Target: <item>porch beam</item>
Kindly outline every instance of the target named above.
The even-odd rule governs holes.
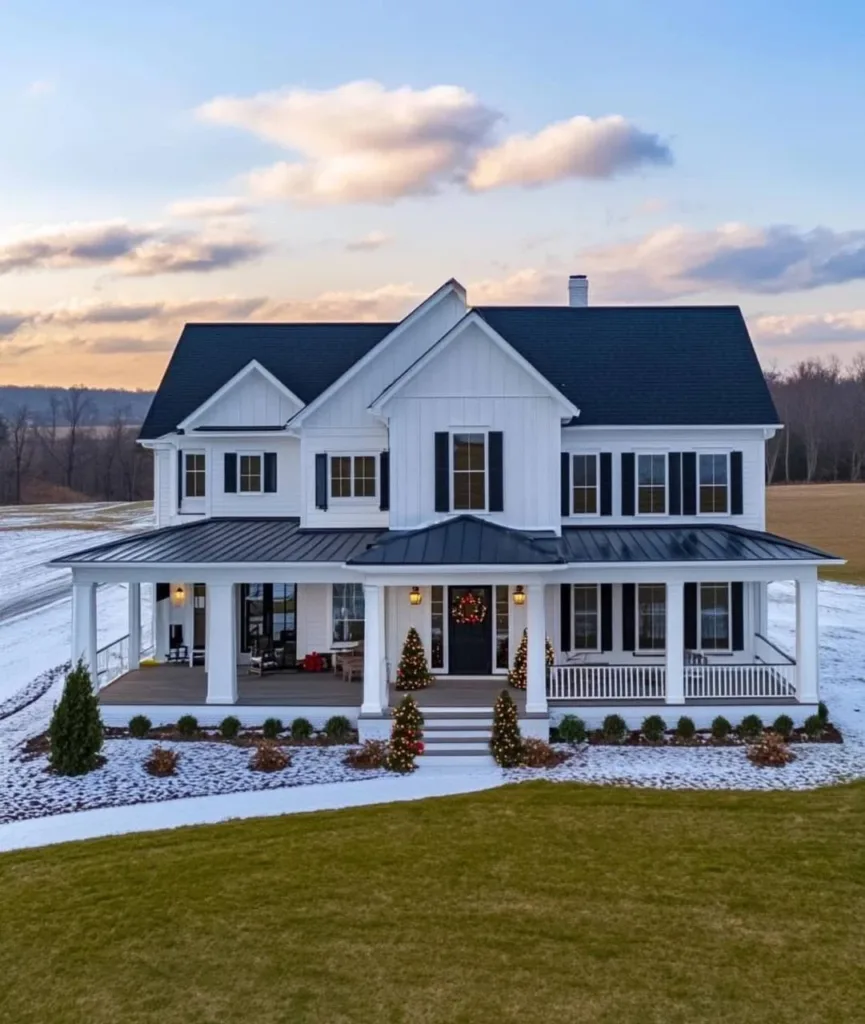
[[[666,583],[666,669],[665,673],[666,699],[667,704],[683,704],[685,699],[684,671],[684,584],[680,580]]]
[[[815,703],[819,700],[818,585],[816,569],[811,579],[797,581],[796,588],[796,662],[797,698],[802,703]]]
[[[128,645],[128,667],[130,671],[140,669],[141,653],[141,583],[128,583],[128,630],[129,634]]]
[[[381,715],[386,704],[386,696],[383,703],[383,692],[386,686],[382,681],[382,662],[384,655],[382,639],[384,625],[383,608],[383,588],[373,584],[364,584],[364,647],[362,715]]]
[[[545,608],[543,584],[529,584],[527,590],[527,665],[526,710],[528,714],[546,714],[548,710],[546,687]]]
[[[235,598],[236,590],[234,583],[224,584],[211,584],[207,586],[207,646],[209,653],[207,672],[207,704],[235,704],[237,700],[237,646],[238,618]]]

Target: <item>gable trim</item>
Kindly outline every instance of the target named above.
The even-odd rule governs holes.
[[[253,373],[259,373],[284,396],[296,404],[303,406],[303,402],[288,388],[256,359],[252,359],[199,406],[184,418],[175,428],[178,432],[187,429],[202,415],[212,407],[238,384]]]
[[[485,321],[476,310],[469,310],[466,315],[437,341],[409,367],[380,393],[367,408],[371,411],[380,415],[385,404],[442,352],[469,326],[476,325],[502,352],[516,363],[557,402],[563,407],[563,418],[574,418],[580,416],[580,410],[526,359]]]

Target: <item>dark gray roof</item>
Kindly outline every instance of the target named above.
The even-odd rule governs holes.
[[[58,564],[123,563],[234,563],[334,562],[342,564],[377,539],[382,530],[300,530],[299,519],[291,518],[213,518],[152,531],[82,550],[55,560]]]
[[[187,324],[175,348],[139,434],[142,439],[155,438],[170,432],[254,358],[305,403],[309,403],[344,373],[395,327],[395,323],[277,323]]]
[[[568,307],[489,307],[477,308],[484,320],[581,410],[575,425],[724,425],[775,424],[779,421],[741,312],[736,306]]]
[[[564,562],[560,541],[552,532],[532,534],[508,528],[468,515],[448,519],[429,527],[410,531],[394,531],[383,534],[375,544],[352,557],[349,564],[359,566],[440,565],[556,565]]]

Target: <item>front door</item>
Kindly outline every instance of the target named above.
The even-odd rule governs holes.
[[[494,609],[492,605],[492,587],[450,587],[448,591],[449,599],[449,674],[454,675],[492,675],[492,636]]]

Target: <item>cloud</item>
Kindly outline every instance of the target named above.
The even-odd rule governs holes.
[[[386,234],[380,231],[375,230],[358,239],[348,241],[345,246],[346,250],[350,252],[369,251],[375,250],[391,243],[393,240],[392,236]]]
[[[45,79],[41,79],[30,82],[25,90],[25,95],[31,98],[38,99],[55,93],[55,85],[52,81]]]
[[[570,178],[607,179],[646,164],[666,165],[672,162],[671,149],[656,135],[641,131],[621,116],[608,116],[595,119],[585,116],[576,117],[550,125],[533,135],[524,134],[510,136],[499,145],[481,152],[468,178],[469,187],[479,192],[508,185],[539,186]]]
[[[212,123],[240,128],[300,156],[252,171],[247,179],[253,195],[265,199],[288,199],[300,204],[381,203],[407,196],[433,194],[454,183],[477,192],[507,185],[541,185],[569,178],[608,178],[644,164],[670,163],[671,151],[657,136],[640,130],[619,115],[594,119],[582,116],[545,127],[534,135],[515,135],[498,142],[493,135],[502,115],[463,87],[442,84],[421,91],[406,87],[389,90],[376,81],[356,81],[325,91],[290,89],[247,97],[218,97],[198,108],[197,116]]]
[[[253,204],[246,198],[231,196],[226,197],[209,197],[177,201],[169,206],[168,211],[171,216],[178,219],[189,219],[194,220],[203,219],[236,217],[248,214],[253,208]]]
[[[865,310],[852,310],[847,312],[810,314],[766,314],[747,318],[753,339],[765,345],[821,345],[835,343],[865,343]]]
[[[201,232],[170,232],[158,225],[132,225],[122,221],[77,223],[32,231],[0,244],[0,275],[25,271],[104,267],[126,276],[151,276],[162,273],[203,272],[230,267],[253,259],[264,253],[266,246],[244,229],[239,231],[217,226]]]

